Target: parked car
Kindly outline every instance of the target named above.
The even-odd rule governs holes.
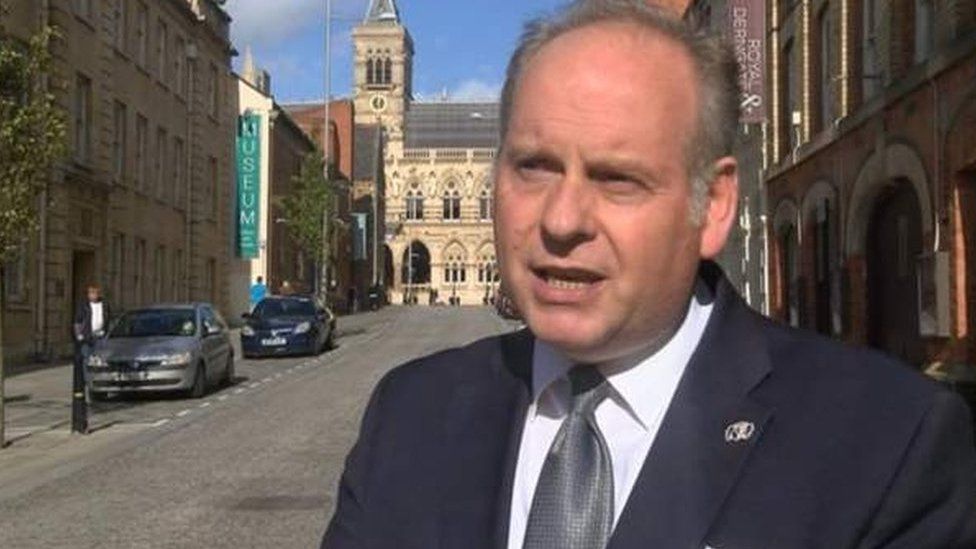
[[[229,384],[234,378],[234,354],[226,323],[211,305],[204,303],[189,303],[155,306],[126,312],[113,322],[105,337],[96,342],[86,362],[89,379],[89,389],[93,398],[100,398],[112,393],[155,391],[185,391],[190,397],[199,398],[206,394],[209,388],[219,381]]]
[[[334,314],[326,307],[311,297],[303,296],[269,296],[259,302],[251,313],[244,314],[245,324],[241,330],[241,346],[244,357],[274,356],[304,354],[317,354],[327,349],[334,347],[336,322]]]

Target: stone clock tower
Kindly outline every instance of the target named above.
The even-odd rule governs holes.
[[[390,147],[402,148],[404,129],[404,114],[412,93],[412,65],[414,50],[412,40],[406,28],[402,25],[395,0],[371,0],[365,19],[353,32],[354,56],[355,125],[374,125],[378,123],[384,127]]]

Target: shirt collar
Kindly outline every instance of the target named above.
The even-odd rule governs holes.
[[[654,422],[664,405],[670,402],[685,369],[703,334],[712,310],[712,303],[701,304],[692,296],[683,322],[673,336],[653,354],[629,357],[598,366],[600,370],[612,385],[617,400],[645,429]],[[545,391],[557,381],[564,379],[573,363],[553,347],[545,342],[537,340],[533,353],[533,402],[537,404]]]

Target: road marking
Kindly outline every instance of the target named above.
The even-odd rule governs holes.
[[[210,406],[212,404],[209,402],[203,402],[197,407],[200,408],[205,408]]]
[[[151,424],[151,427],[160,427],[170,422],[170,418],[164,418],[166,419],[161,419]]]
[[[187,409],[181,411],[176,414],[176,417],[183,417],[191,413],[191,410]]]

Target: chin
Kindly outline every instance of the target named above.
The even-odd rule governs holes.
[[[608,331],[592,314],[587,315],[572,311],[549,311],[530,310],[525,316],[526,323],[537,338],[553,346],[569,358],[579,361],[595,361],[600,359],[607,350],[603,348],[608,340]]]

